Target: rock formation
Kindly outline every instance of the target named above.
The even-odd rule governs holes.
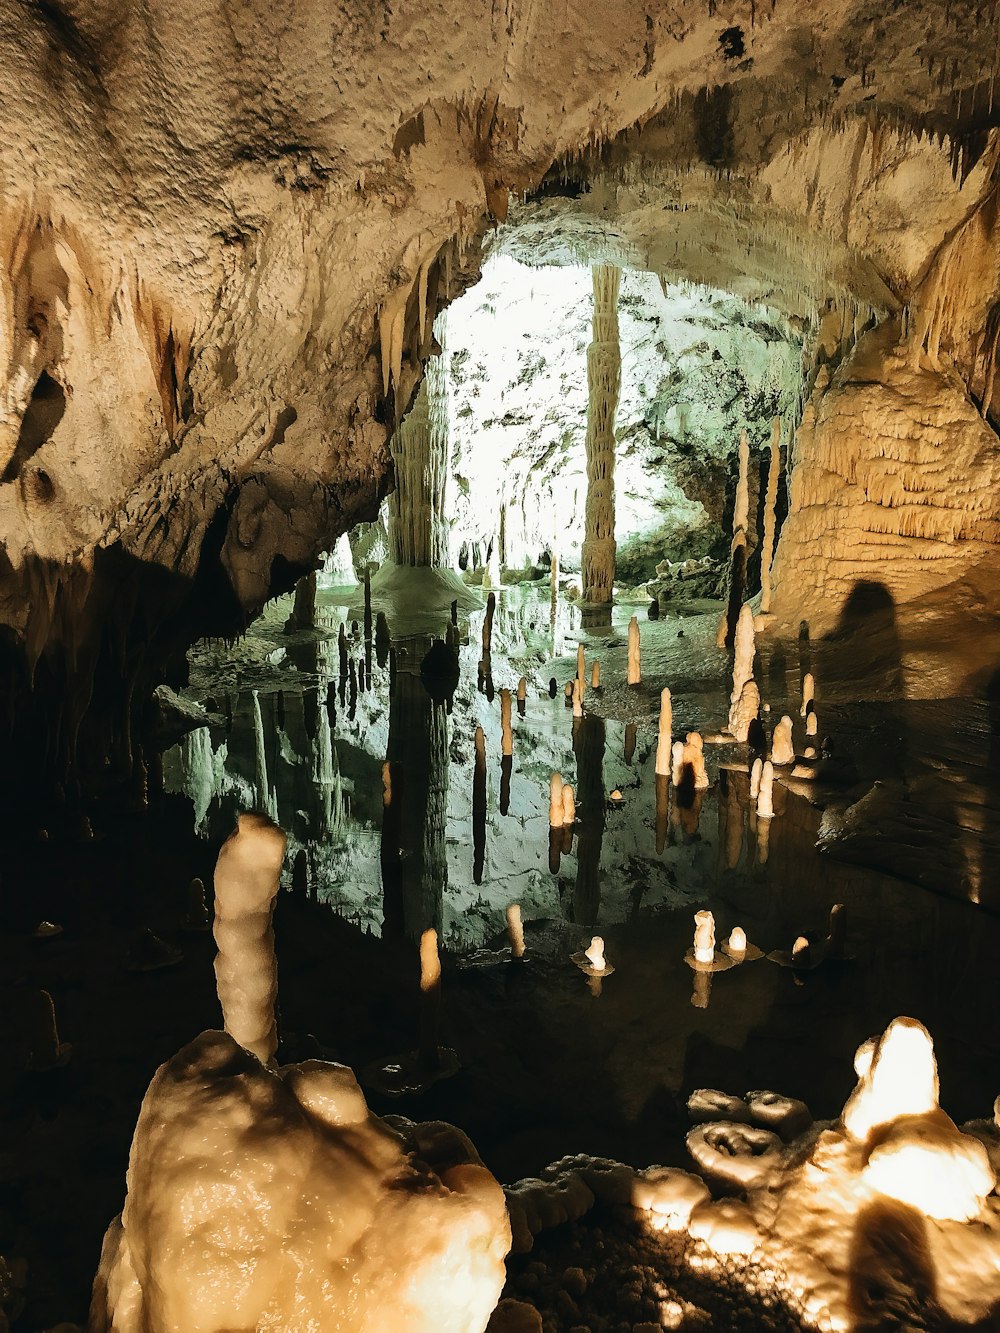
[[[593,269],[593,339],[587,352],[587,367],[589,394],[586,445],[588,478],[585,533],[582,556],[584,600],[603,603],[611,601],[615,574],[615,504],[614,481],[615,449],[615,414],[620,389],[621,357],[618,339],[617,305],[621,271],[613,266],[601,265]]]

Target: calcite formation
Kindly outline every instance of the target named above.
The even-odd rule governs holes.
[[[125,1208],[106,1233],[93,1295],[89,1327],[93,1333],[143,1333],[150,1329],[183,1329],[187,1333],[266,1327],[280,1333],[335,1327],[347,1330],[402,1329],[440,1333],[481,1333],[499,1296],[511,1234],[502,1190],[461,1132],[441,1124],[407,1125],[400,1131],[371,1114],[350,1068],[313,1060],[271,1072],[226,1034],[206,1031],[159,1068],[145,1096],[132,1143]]]
[[[593,341],[588,349],[587,364],[589,394],[586,444],[588,480],[584,539],[582,557],[584,598],[589,601],[602,603],[611,602],[615,573],[615,505],[614,482],[615,450],[615,416],[621,381],[621,358],[618,336],[617,305],[621,270],[606,264],[593,269]]]

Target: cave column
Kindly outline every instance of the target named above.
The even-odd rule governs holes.
[[[616,557],[614,494],[615,415],[619,397],[621,364],[617,307],[621,270],[616,266],[601,265],[593,267],[593,338],[587,353],[589,399],[586,444],[588,478],[583,549],[583,576],[584,598],[588,602],[609,603],[612,599]]]
[[[393,435],[392,450],[397,489],[389,496],[389,542],[391,558],[396,565],[415,567],[449,568],[450,560],[446,506],[446,492],[449,469],[449,423],[446,355],[443,349],[440,354],[429,359],[414,406]],[[437,330],[439,338],[443,338],[443,320],[438,320]]]

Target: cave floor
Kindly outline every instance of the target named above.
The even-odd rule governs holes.
[[[523,586],[500,593],[488,673],[480,671],[482,611],[465,628],[450,715],[430,701],[418,679],[434,617],[389,607],[398,686],[388,707],[390,667],[384,640],[370,647],[370,684],[351,690],[367,645],[350,634],[342,699],[336,628],[363,615],[360,593],[321,593],[315,633],[282,634],[288,604],[276,603],[234,650],[203,644],[191,653],[191,695],[216,718],[165,755],[167,791],[144,815],[94,815],[95,841],[16,841],[5,850],[1,953],[5,1055],[0,1072],[0,1252],[28,1261],[24,1329],[83,1319],[104,1229],[122,1203],[129,1142],[141,1098],[156,1067],[201,1029],[220,1025],[209,934],[184,934],[185,888],[194,874],[210,884],[215,855],[236,814],[264,792],[289,836],[289,866],[304,851],[307,891],[281,893],[276,915],[282,1060],[321,1055],[349,1062],[363,1076],[416,1044],[417,958],[412,933],[436,923],[445,947],[441,1041],[456,1050],[461,1069],[420,1095],[391,1098],[369,1085],[372,1109],[460,1124],[502,1181],[529,1174],[569,1151],[684,1165],[685,1098],[694,1087],[772,1088],[807,1101],[816,1117],[836,1116],[853,1084],[853,1050],[900,1012],[920,1018],[936,1039],[944,1106],[957,1121],[990,1113],[1000,1039],[987,1023],[1000,935],[996,833],[997,703],[985,700],[905,700],[897,662],[874,656],[866,674],[841,646],[761,640],[760,680],[774,716],[796,714],[801,669],[816,673],[820,732],[835,742],[824,783],[778,785],[766,852],[747,801],[746,746],[707,744],[710,789],[685,806],[674,794],[658,826],[653,765],[660,688],[673,690],[675,730],[718,731],[728,707],[727,656],[714,646],[718,608],[647,621],[644,608],[617,606],[610,626],[581,629],[581,609],[562,598],[552,616],[546,591]],[[849,959],[798,974],[764,959],[713,976],[707,997],[684,962],[697,908],[713,909],[721,938],[737,923],[765,950],[788,949],[799,932],[822,937],[834,901],[847,906]],[[50,992],[71,1057],[62,1069],[26,1071],[30,998],[41,986]],[[555,873],[549,868],[548,775],[555,769],[577,787],[578,825]],[[562,688],[575,672],[577,642],[601,662],[603,689],[587,692],[585,719],[575,730]],[[137,974],[123,966],[130,941],[146,926],[183,952],[175,966]],[[596,994],[569,958],[597,932],[615,969]],[[499,695],[527,677],[524,715],[513,705],[513,756],[506,782],[501,759]],[[504,908],[517,900],[526,918],[527,961],[514,965],[502,957]],[[389,751],[402,810],[396,838],[382,839],[383,763]],[[643,684],[625,686],[626,624],[634,609],[642,622]],[[482,725],[486,747],[485,819],[474,798],[474,728]],[[40,918],[63,925],[54,939],[30,938]]]

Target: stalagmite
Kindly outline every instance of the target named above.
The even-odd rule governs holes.
[[[753,667],[756,649],[753,613],[749,603],[744,603],[737,621],[734,645],[733,686],[730,698],[731,703],[737,703],[741,696],[744,685],[753,678]]]
[[[220,850],[215,872],[215,916],[213,930],[218,952],[214,965],[225,1030],[264,1063],[272,1062],[278,1045],[274,1009],[277,988],[277,978],[272,917],[286,845],[285,835],[266,815],[242,813],[238,816],[237,827]]]
[[[576,677],[582,687],[585,683],[586,677],[585,652],[582,643],[578,645],[577,656],[577,670]]]
[[[749,444],[747,434],[745,430],[740,433],[738,461],[739,468],[734,513],[733,526],[734,536],[741,531],[748,534],[749,528]]]
[[[774,728],[772,735],[771,761],[774,766],[783,766],[793,763],[795,758],[793,739],[793,729],[792,718],[785,714]]]
[[[600,666],[599,661],[595,660],[592,665],[591,678],[591,688],[595,690],[601,688]]]
[[[551,773],[550,780],[549,823],[551,828],[561,828],[563,821],[563,779],[559,773]]]
[[[512,959],[523,959],[525,952],[524,932],[521,909],[517,903],[508,905],[505,915],[508,935],[510,942]]]
[[[449,433],[446,352],[427,361],[424,379],[410,412],[397,428],[390,442],[397,485],[389,498],[389,533],[390,556],[394,565],[443,569],[449,568],[448,525],[446,514],[446,492],[449,473]],[[443,340],[443,320],[438,320],[438,337]]]
[[[773,560],[776,522],[776,507],[780,467],[780,443],[781,427],[779,419],[775,418],[773,424],[768,474],[764,510],[763,539],[761,555],[761,596],[760,609],[763,614],[769,613],[772,593],[771,573]]]
[[[690,769],[692,784],[695,790],[705,790],[710,784],[705,766],[703,740],[699,732],[692,732],[687,734],[684,742],[678,741],[674,743],[671,753],[671,778],[674,786],[681,786],[686,776],[686,770]]]
[[[526,699],[526,693],[527,683],[526,679],[523,675],[519,680],[517,688],[517,699],[519,704],[523,704]]]
[[[818,718],[814,709],[811,709],[806,715],[806,735],[809,737],[815,737],[818,733]]]
[[[710,964],[714,961],[715,953],[715,923],[713,913],[707,910],[701,910],[695,913],[695,926],[693,950],[696,962],[703,964]]]
[[[763,767],[763,760],[758,756],[753,763],[750,774],[750,782],[749,793],[751,801],[756,801],[758,797]]]
[[[640,637],[639,627],[637,618],[633,615],[630,619],[628,629],[628,658],[627,681],[629,685],[639,684],[641,680]]]
[[[802,687],[802,700],[800,710],[800,716],[805,718],[809,710],[809,705],[814,701],[815,693],[815,689],[814,678],[811,672],[807,672],[803,678]]]
[[[504,688],[500,690],[501,712],[502,754],[507,757],[512,755],[511,693],[509,689]]]
[[[422,933],[420,939],[420,990],[421,994],[419,1054],[420,1062],[424,1067],[432,1069],[437,1067],[440,1059],[438,1041],[438,1019],[440,1006],[441,972],[437,931],[430,927]]]
[[[667,775],[671,773],[672,715],[672,706],[670,688],[664,688],[661,692],[660,710],[658,728],[658,733],[655,763],[655,775]]]
[[[728,721],[728,730],[735,740],[743,742],[748,741],[750,726],[758,716],[760,708],[760,694],[755,680],[749,680],[744,683],[738,700],[731,704]]]
[[[617,305],[621,273],[617,266],[599,265],[593,268],[593,340],[588,348],[587,363],[589,395],[586,440],[588,478],[584,540],[582,550],[583,595],[587,602],[609,603],[612,599],[616,556],[614,483],[615,442],[614,425],[620,387],[621,363],[618,330]]]
[[[581,718],[583,714],[583,684],[580,678],[576,677],[572,684],[572,698],[573,714],[574,718]]]
[[[566,783],[562,788],[562,812],[561,821],[564,827],[573,825],[576,819],[575,798],[573,787]]]
[[[770,820],[773,816],[773,778],[774,774],[772,762],[768,760],[762,764],[757,800],[756,812],[758,820]]]

